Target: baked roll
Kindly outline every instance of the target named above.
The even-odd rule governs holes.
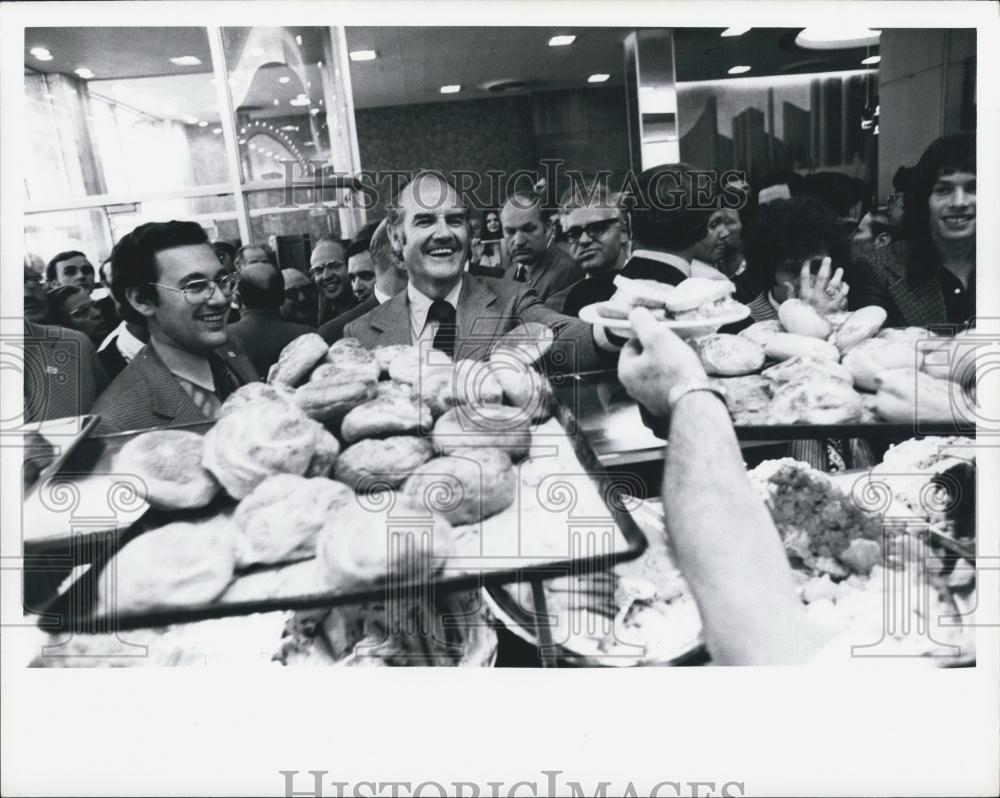
[[[345,450],[337,463],[334,473],[337,479],[360,492],[399,487],[414,470],[431,459],[434,454],[432,445],[428,440],[414,436],[392,436],[381,440],[373,439],[359,441]]]
[[[828,338],[833,330],[831,323],[819,314],[817,310],[807,303],[799,299],[791,298],[781,303],[778,310],[779,318],[783,327],[788,333],[822,339]]]
[[[781,384],[776,388],[768,410],[768,424],[810,424],[821,425],[850,423],[861,419],[864,409],[861,397],[848,383],[837,379],[822,378],[814,380]]]
[[[393,380],[410,384],[416,384],[422,376],[433,370],[442,369],[449,371],[453,366],[453,360],[445,352],[425,347],[410,347],[409,350],[400,353],[390,361],[388,368],[388,375]]]
[[[260,381],[248,383],[240,387],[231,394],[227,398],[222,404],[216,417],[217,419],[247,405],[271,402],[283,403],[292,401],[293,392],[284,385],[271,385]]]
[[[739,336],[746,338],[764,347],[766,347],[769,340],[775,335],[784,331],[779,320],[774,320],[756,322],[738,333]]]
[[[314,453],[305,472],[304,477],[327,477],[337,461],[340,451],[340,443],[320,422],[315,422],[316,448]]]
[[[446,455],[470,448],[494,447],[503,450],[514,463],[527,455],[531,446],[532,415],[523,409],[504,405],[458,406],[443,414],[434,425],[432,437],[436,451]]]
[[[453,525],[476,523],[505,509],[513,504],[516,492],[517,477],[510,459],[505,452],[494,448],[467,448],[448,456],[436,458],[417,468],[404,484],[401,493],[414,504],[427,510],[441,515]]]
[[[375,397],[375,380],[351,371],[343,371],[336,367],[329,367],[336,371],[326,372],[325,378],[312,380],[296,389],[293,399],[295,405],[305,412],[309,417],[322,422],[333,423],[340,420],[352,409]],[[321,365],[317,371],[326,367]]]
[[[315,333],[307,333],[291,341],[280,353],[278,362],[273,365],[269,372],[267,382],[273,385],[283,385],[293,388],[304,382],[313,368],[327,357],[329,349],[322,337]]]
[[[835,344],[842,353],[846,353],[850,349],[865,340],[874,336],[885,322],[887,317],[887,312],[880,306],[873,305],[856,310],[848,316],[831,337],[831,342]]]
[[[266,478],[237,506],[234,516],[235,526],[240,531],[239,562],[242,567],[257,563],[270,564],[312,557],[315,553],[317,536],[329,517],[356,503],[354,492],[346,485],[326,478],[309,478],[288,474],[277,474]]]
[[[412,360],[416,359],[419,351],[417,347],[410,345],[401,344],[376,347],[370,351],[379,365],[382,375],[389,376],[389,367],[395,358],[401,356],[405,356]]]
[[[844,355],[842,363],[852,375],[854,385],[859,389],[871,391],[877,390],[882,375],[887,371],[895,369],[915,369],[918,361],[916,341],[903,338],[892,339],[872,338],[855,345]]]
[[[540,423],[552,416],[553,395],[548,381],[531,366],[515,361],[506,363],[503,349],[491,356],[492,374],[500,385],[505,399],[512,405],[523,409],[529,414],[532,421]]]
[[[711,376],[739,376],[756,373],[764,366],[765,354],[763,346],[746,337],[728,334],[715,333],[703,336],[695,340],[694,344],[707,374]]]
[[[317,367],[317,371],[324,369],[320,375],[321,380],[326,374],[328,369],[334,369],[342,373],[355,373],[360,378],[376,381],[380,378],[381,367],[373,354],[360,346],[355,339],[343,339],[330,346],[326,356],[326,364]]]
[[[414,385],[420,397],[430,408],[433,415],[437,417],[454,407],[464,405],[499,404],[503,401],[503,391],[488,362],[463,359],[456,362],[453,369],[436,368],[423,371]]]
[[[748,375],[737,377],[712,379],[712,382],[722,388],[726,395],[726,404],[735,425],[757,425],[766,423],[766,415],[772,396],[772,382],[762,375]]]
[[[146,500],[151,506],[162,509],[189,509],[206,506],[218,493],[219,485],[213,477],[201,464],[205,442],[201,435],[188,431],[167,429],[143,433],[125,443],[113,459],[116,472],[137,476],[145,485]]]
[[[822,360],[806,357],[794,357],[763,370],[762,375],[777,384],[788,383],[821,378],[840,380],[849,385],[853,384],[853,378],[850,372],[845,366],[830,360]]]
[[[365,438],[417,433],[431,429],[433,421],[429,407],[424,402],[392,397],[378,397],[355,407],[346,414],[341,425],[341,436],[345,443],[350,444]]]
[[[829,360],[836,362],[840,361],[840,352],[835,345],[820,338],[789,333],[777,333],[769,338],[765,346],[765,353],[767,357],[776,360],[786,360],[798,356],[818,359]]]
[[[232,579],[236,565],[236,539],[230,526],[223,524],[203,526],[178,522],[142,534],[123,547],[105,568],[105,576],[99,581],[97,605],[105,613],[118,610],[139,612],[158,607],[183,606],[213,601],[224,592]]]
[[[398,398],[412,400],[416,399],[417,395],[412,385],[394,380],[390,379],[381,381],[376,384],[375,397]]]
[[[286,408],[267,405],[245,407],[222,418],[205,434],[203,464],[216,477],[232,498],[243,499],[267,476],[278,473],[305,474],[317,449],[317,425],[298,408],[290,405]]]

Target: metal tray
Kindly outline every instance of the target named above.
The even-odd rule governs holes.
[[[171,521],[208,519],[234,503],[222,497],[205,509],[188,513],[148,510],[141,519],[113,537],[106,532],[96,534],[105,541],[91,561],[90,569],[41,609],[47,631],[68,630],[89,633],[167,625],[215,618],[281,610],[306,610],[390,599],[400,596],[481,588],[485,585],[528,580],[534,575],[558,576],[607,569],[617,563],[638,557],[647,547],[647,539],[627,511],[620,497],[632,486],[612,479],[603,471],[568,408],[558,407],[553,419],[546,423],[550,437],[532,440],[538,446],[568,444],[573,456],[582,468],[581,478],[597,492],[608,525],[613,524],[625,545],[598,553],[582,552],[580,556],[528,556],[519,551],[506,556],[458,556],[449,559],[443,570],[430,580],[381,583],[345,591],[311,590],[277,596],[223,600],[229,592],[242,597],[247,591],[233,588],[247,578],[266,582],[272,578],[296,580],[294,569],[307,570],[303,563],[256,568],[239,575],[220,599],[205,603],[102,615],[95,613],[97,594],[102,568],[120,547],[136,536]],[[93,450],[84,454],[106,464],[108,454],[139,432],[93,439]],[[204,431],[212,424],[188,425],[189,429]],[[594,524],[593,516],[581,519],[581,525]]]

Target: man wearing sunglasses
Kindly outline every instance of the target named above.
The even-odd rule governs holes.
[[[118,242],[112,254],[112,280],[114,295],[127,319],[145,325],[151,339],[98,399],[93,411],[101,416],[100,431],[109,432],[181,425],[213,418],[226,397],[239,386],[260,378],[246,354],[228,342],[227,319],[235,276],[228,273],[209,244],[204,230],[194,222],[145,223]]]
[[[614,290],[611,280],[624,263],[627,255],[627,236],[618,195],[598,184],[590,187],[572,186],[565,195],[560,205],[560,225],[570,245],[573,257],[583,271],[582,279],[551,295],[545,303],[552,309],[575,317],[581,308],[588,304],[608,298]]]
[[[327,235],[320,238],[314,246],[310,258],[310,276],[320,291],[320,299],[318,324],[322,324],[335,318],[355,306],[357,302],[350,285],[345,248],[342,242],[332,236]]]

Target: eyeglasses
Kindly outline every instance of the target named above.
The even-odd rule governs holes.
[[[232,274],[224,274],[213,279],[200,279],[192,280],[181,288],[153,282],[148,284],[172,291],[182,293],[188,303],[194,305],[208,302],[214,294],[216,286],[224,297],[228,298],[232,295],[236,282],[236,276]]]
[[[302,299],[310,299],[315,297],[317,293],[315,286],[301,286],[299,287],[293,287],[285,290],[285,298],[291,301],[298,301]]]
[[[569,228],[564,232],[570,242],[577,243],[585,232],[592,241],[600,238],[618,223],[618,219],[613,218],[604,220],[593,222],[581,227],[578,226]]]
[[[357,280],[366,281],[370,281],[374,280],[376,276],[374,271],[360,271],[350,274],[351,281]]]
[[[310,268],[309,273],[314,279],[320,277],[328,271],[338,271],[346,265],[342,261],[333,260],[317,266]]]
[[[100,312],[95,303],[92,302],[81,306],[68,313],[69,317],[76,319],[81,319],[86,318],[93,314],[96,311]]]

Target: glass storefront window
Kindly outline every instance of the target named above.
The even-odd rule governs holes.
[[[83,251],[96,266],[109,255],[114,244],[104,210],[100,208],[89,209],[51,212],[26,215],[24,225],[25,252],[36,255],[46,262],[58,252],[69,250]]]

